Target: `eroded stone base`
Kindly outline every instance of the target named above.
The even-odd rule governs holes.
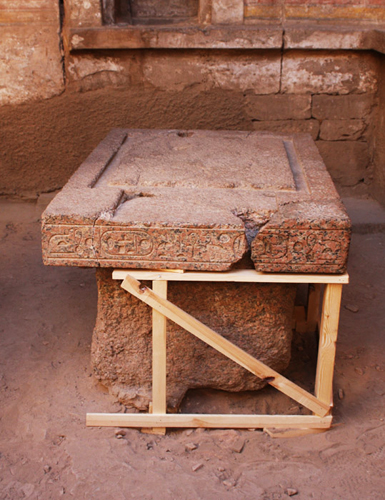
[[[278,372],[284,370],[290,362],[291,328],[296,286],[288,285],[242,283],[186,283],[170,282],[168,299]],[[151,309],[121,288],[119,281],[112,280],[111,269],[96,269],[98,288],[98,313],[92,341],[92,363],[95,376],[124,404],[143,410],[147,409],[151,398],[152,358]],[[193,388],[212,388],[230,391],[256,390],[263,387],[265,383],[173,323],[168,321],[167,334],[167,401],[170,411],[177,408],[187,390]]]

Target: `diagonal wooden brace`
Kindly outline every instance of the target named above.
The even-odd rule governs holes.
[[[295,384],[244,351],[166,299],[159,296],[147,287],[141,286],[141,283],[128,274],[121,285],[124,289],[195,336],[257,376],[302,405],[322,417],[326,416],[329,412],[330,406]]]

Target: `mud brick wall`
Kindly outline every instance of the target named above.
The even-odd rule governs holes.
[[[59,189],[110,129],[116,127],[153,128],[196,128],[244,130],[268,130],[280,132],[307,132],[312,135],[331,174],[343,192],[363,194],[370,193],[385,203],[384,92],[383,54],[378,51],[359,50],[362,37],[341,31],[333,36],[337,41],[333,49],[322,48],[334,41],[328,33],[318,33],[298,42],[283,23],[288,19],[304,20],[307,11],[307,20],[352,19],[360,12],[363,19],[382,20],[383,2],[347,3],[343,1],[334,3],[266,0],[258,1],[199,0],[197,23],[208,27],[212,22],[225,27],[254,26],[269,17],[277,21],[268,32],[260,34],[260,48],[229,49],[226,44],[232,36],[224,34],[226,43],[212,44],[217,48],[201,48],[113,49],[71,50],[66,29],[91,27],[103,30],[103,15],[99,0],[67,0],[63,2],[47,0],[0,0],[0,72],[3,82],[0,89],[0,165],[0,193],[36,197],[39,193]],[[147,9],[153,8],[150,0],[146,0]],[[140,12],[140,1],[136,0],[136,9]]]

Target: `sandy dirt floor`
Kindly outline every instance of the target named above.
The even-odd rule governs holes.
[[[117,436],[114,428],[85,428],[85,412],[114,412],[125,411],[94,379],[90,370],[90,343],[96,311],[96,288],[93,269],[43,267],[41,259],[39,215],[42,209],[40,205],[2,200],[0,206],[0,496],[1,500],[62,498],[107,500],[140,499],[231,499],[276,500],[285,498],[339,500],[385,498],[384,354],[385,346],[385,234],[353,234],[349,267],[352,283],[344,288],[336,364],[334,426],[329,432],[287,439],[273,439],[261,431],[209,430],[172,430],[165,437],[144,434],[136,430],[126,430],[125,436]],[[285,403],[290,414],[300,409],[295,404],[274,400],[275,390],[262,391],[257,397],[250,393],[233,396],[205,390],[188,395],[182,411],[237,411],[252,412],[261,408],[274,413]],[[314,371],[314,344],[302,335],[296,337],[293,347],[293,362],[287,373],[297,382],[305,373],[305,387],[311,388],[309,373]]]

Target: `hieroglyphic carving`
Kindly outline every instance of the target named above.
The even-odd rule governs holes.
[[[240,230],[225,230],[190,228],[129,228],[113,226],[108,228],[100,226],[74,226],[65,228],[65,226],[45,225],[44,232],[49,235],[43,249],[46,258],[65,260],[77,259],[82,258],[123,262],[127,261],[127,265],[131,262],[139,261],[144,262],[163,262],[168,261],[201,263],[199,262],[231,263],[241,258],[246,250],[247,245],[244,233]]]
[[[335,266],[340,266],[344,265],[349,246],[349,235],[347,231],[341,230],[319,230],[312,228],[307,229],[283,230],[277,229],[269,229],[268,231],[259,233],[258,237],[253,241],[252,248],[252,258],[256,265],[256,268],[262,270],[268,270],[273,272],[292,271],[298,266],[309,266],[314,268],[314,273],[316,268],[321,268],[323,272],[328,272],[327,266],[330,266],[330,272],[335,272]]]
[[[50,226],[47,228],[49,236],[48,243],[48,253],[50,257],[59,258],[91,258],[95,257],[95,250],[93,244],[92,226],[68,226],[63,225],[59,226]]]

